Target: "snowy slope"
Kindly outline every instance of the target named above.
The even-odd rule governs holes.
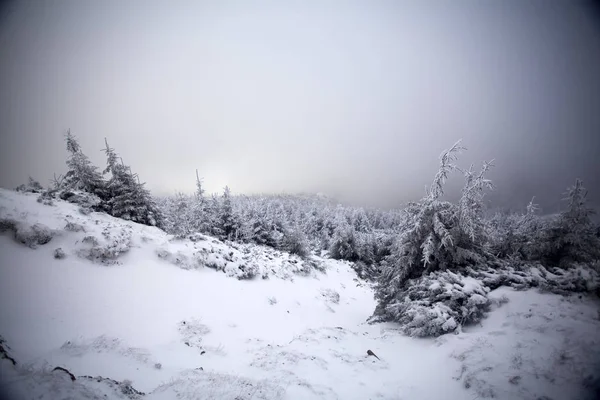
[[[157,229],[126,222],[98,213],[83,216],[74,205],[62,202],[49,206],[37,203],[35,196],[0,190],[0,221],[18,221],[18,230],[28,232],[36,222],[45,225],[53,235],[51,241],[32,249],[14,239],[11,230],[0,235],[0,333],[17,365],[0,359],[0,393],[15,398],[278,399],[467,399],[491,397],[503,399],[581,399],[586,385],[590,388],[598,378],[600,317],[597,299],[572,297],[499,289],[492,296],[508,299],[479,326],[435,339],[413,339],[400,335],[393,324],[367,325],[365,321],[376,307],[370,286],[358,279],[348,264],[315,257],[309,262],[263,247],[226,244],[208,237],[177,241]],[[59,365],[74,374],[75,382],[63,371],[51,371]],[[60,246],[67,257],[61,259],[53,257]],[[366,355],[369,349],[381,359]],[[240,280],[250,274],[254,279]]]

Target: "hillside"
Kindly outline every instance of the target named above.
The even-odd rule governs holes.
[[[0,319],[2,347],[0,394],[9,399],[101,398],[190,399],[464,399],[485,398],[514,399],[582,399],[599,385],[600,317],[598,299],[584,295],[562,296],[499,287],[488,296],[496,301],[493,310],[481,325],[435,339],[414,339],[402,335],[395,324],[366,324],[375,307],[371,285],[357,278],[349,263],[311,255],[307,260],[259,245],[226,243],[202,234],[188,239],[176,239],[158,229],[117,219],[100,213],[83,214],[75,205],[57,200],[52,206],[36,202],[37,196],[0,189]]]

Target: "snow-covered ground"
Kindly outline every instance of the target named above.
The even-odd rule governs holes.
[[[74,205],[60,201],[52,206],[37,203],[35,195],[0,190],[0,224],[6,231],[0,235],[0,336],[5,340],[4,347],[17,363],[16,367],[7,359],[0,360],[0,394],[14,399],[99,398],[202,399],[470,399],[492,397],[502,399],[581,399],[599,382],[600,340],[600,311],[598,298],[547,294],[501,288],[490,295],[504,300],[481,325],[465,328],[459,335],[446,335],[436,339],[415,339],[401,335],[393,324],[365,324],[375,307],[372,289],[354,273],[348,263],[314,257],[310,262],[260,246],[230,245],[208,237],[180,241],[156,229],[123,221],[98,213],[83,216]],[[29,247],[15,240],[10,225],[24,236],[36,229],[50,232],[52,238],[47,244]],[[75,381],[63,370],[51,371],[60,366],[73,373]],[[62,248],[65,258],[55,258],[57,248]],[[235,279],[255,275],[251,280]],[[368,349],[380,358],[368,356]]]

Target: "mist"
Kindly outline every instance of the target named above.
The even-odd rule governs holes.
[[[196,168],[210,193],[229,185],[235,193],[321,192],[348,203],[387,208],[420,198],[436,172],[439,153],[460,138],[468,149],[458,162],[462,166],[493,159],[495,166],[490,175],[497,189],[487,197],[494,207],[523,209],[533,195],[546,213],[556,211],[564,190],[580,177],[589,190],[590,203],[600,205],[599,151],[600,147],[600,26],[597,13],[586,3],[542,1],[465,2],[289,2],[113,1],[93,2],[63,1],[43,2],[5,2],[0,15],[0,184],[12,189],[32,175],[45,185],[54,173],[64,173],[66,154],[63,136],[67,128],[79,138],[84,151],[99,168],[106,164],[102,151],[105,138],[156,195],[193,191]],[[450,186],[455,192],[462,182],[457,174]]]

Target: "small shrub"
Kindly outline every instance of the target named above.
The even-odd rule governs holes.
[[[85,232],[85,230],[83,226],[79,224],[68,221],[64,228],[66,231],[75,232]]]
[[[22,184],[18,186],[15,190],[18,192],[39,193],[43,192],[44,189],[40,183],[31,177],[29,177],[28,182],[27,184]]]
[[[97,238],[91,235],[87,235],[89,236],[85,236],[82,240],[83,243],[89,244],[93,246],[98,246],[99,243]]]
[[[17,225],[18,225],[17,221],[10,219],[0,219],[0,233],[3,233],[7,231],[15,232],[17,229]]]
[[[328,302],[336,304],[339,304],[340,298],[340,296],[338,292],[334,290],[330,289],[323,289],[322,291],[321,289],[321,294],[326,300]]]
[[[92,209],[84,207],[79,207],[78,212],[83,215],[88,215],[92,213],[93,211]]]
[[[57,259],[62,259],[66,258],[66,255],[62,248],[58,248],[54,250],[54,258]]]
[[[22,224],[18,224],[14,236],[15,240],[33,249],[40,245],[44,245],[51,241],[53,234],[52,230],[46,226],[37,222],[36,224],[30,226]]]

